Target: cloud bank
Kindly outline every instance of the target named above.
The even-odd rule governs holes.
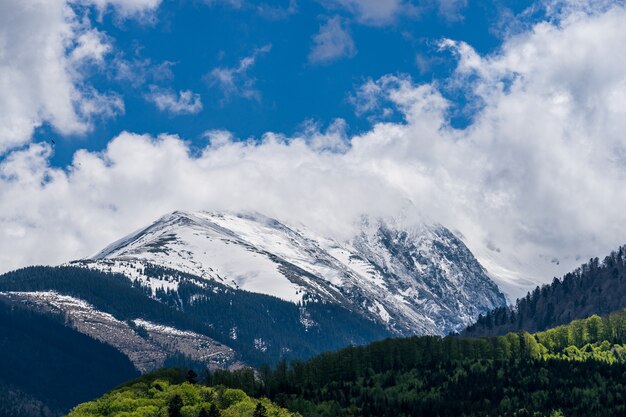
[[[324,130],[311,124],[292,137],[270,132],[255,140],[238,140],[226,131],[207,132],[207,146],[197,149],[178,136],[164,135],[158,137],[129,133],[117,135],[102,152],[78,151],[67,170],[49,166],[51,147],[37,143],[9,153],[0,165],[0,267],[3,271],[34,263],[57,263],[91,254],[112,241],[173,209],[259,211],[340,239],[349,238],[354,220],[363,214],[375,216],[402,216],[405,222],[436,221],[462,234],[467,244],[514,297],[536,282],[546,282],[593,256],[601,256],[626,241],[626,193],[622,192],[626,181],[626,39],[626,9],[620,5],[592,11],[577,9],[541,23],[507,40],[498,52],[484,57],[462,42],[444,40],[440,46],[456,55],[458,62],[454,75],[443,83],[415,84],[408,75],[389,75],[367,82],[356,95],[360,113],[377,116],[395,112],[401,122],[378,122],[370,131],[350,137],[343,121],[337,120]],[[459,110],[446,96],[461,93],[472,112],[471,124],[459,130],[450,125],[450,114]]]

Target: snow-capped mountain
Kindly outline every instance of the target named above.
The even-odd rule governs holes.
[[[259,214],[245,214],[177,211],[161,218],[149,226],[118,241],[77,264],[104,271],[122,273],[152,289],[153,294],[160,290],[176,292],[182,283],[191,283],[200,288],[217,283],[236,289],[273,296],[301,306],[301,322],[303,326],[315,326],[315,322],[307,316],[307,305],[313,303],[339,305],[385,327],[394,334],[442,334],[461,330],[473,322],[479,314],[505,304],[505,298],[463,242],[441,225],[425,225],[408,229],[400,227],[392,221],[364,219],[358,235],[349,241],[341,241],[317,235],[301,227],[293,227]],[[183,272],[184,276],[148,274],[145,269],[155,266]]]

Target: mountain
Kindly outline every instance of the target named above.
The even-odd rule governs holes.
[[[480,317],[477,321],[461,333],[467,336],[478,336],[499,335],[517,331],[539,331],[595,314],[606,314],[612,311],[626,307],[626,245],[608,255],[601,263],[598,258],[594,258],[560,279],[555,278],[551,284],[538,287],[524,297],[517,300],[514,307],[500,307]]]
[[[68,370],[66,377],[81,381],[79,360],[89,360],[96,367],[113,361],[111,369],[120,371],[112,375],[101,369],[93,373],[105,375],[99,385],[94,385],[90,394],[98,395],[137,372],[145,373],[167,366],[183,366],[198,369],[236,369],[246,365],[276,364],[282,360],[305,359],[320,353],[396,336],[420,334],[443,334],[462,329],[481,314],[506,303],[503,295],[461,240],[439,224],[404,229],[392,221],[363,219],[359,233],[350,241],[339,241],[318,235],[302,227],[296,228],[259,214],[199,213],[174,212],[102,250],[92,257],[56,267],[34,266],[0,275],[0,300],[42,320],[52,320],[72,344],[67,350],[77,361],[60,361]],[[11,358],[19,372],[0,379],[0,398],[10,398],[30,406],[20,414],[57,416],[85,397],[81,390],[67,391],[61,404],[31,388],[20,375],[58,374],[57,350],[45,349],[35,356],[33,345],[52,341],[45,332],[26,349],[13,351]],[[23,320],[22,334],[38,335],[41,324]],[[11,415],[16,410],[0,405],[0,413]],[[95,352],[110,352],[101,360],[89,356]]]
[[[183,366],[197,369],[238,368],[245,364],[275,363],[282,358],[306,358],[323,351],[334,350],[352,344],[361,344],[391,336],[385,328],[339,306],[313,302],[307,309],[306,317],[315,322],[316,326],[307,326],[300,306],[274,297],[230,288],[213,281],[200,288],[190,283],[195,277],[155,266],[144,271],[154,277],[177,279],[181,283],[177,292],[152,291],[123,275],[107,273],[83,267],[62,266],[58,267],[30,267],[0,275],[0,308],[6,302],[8,315],[0,314],[0,343],[4,355],[0,361],[0,416],[58,417],[66,413],[71,406],[101,394],[137,374],[169,366]],[[192,295],[197,298],[193,305],[187,304],[182,310],[180,300],[189,300]],[[26,317],[35,316],[37,320],[24,320],[14,312],[22,312]],[[89,378],[95,378],[97,383],[91,383]]]
[[[111,346],[127,356],[139,371],[147,372],[164,366],[168,358],[182,355],[210,366],[222,367],[232,363],[236,357],[233,350],[200,333],[171,326],[139,318],[123,321],[109,313],[98,309],[81,299],[51,291],[39,292],[3,292],[5,298],[42,314],[54,314],[62,316],[68,327]]]
[[[421,334],[444,334],[462,329],[474,321],[479,314],[505,304],[504,296],[461,240],[441,225],[427,225],[406,229],[390,221],[363,219],[359,232],[353,240],[342,242],[317,235],[306,229],[293,227],[259,214],[241,214],[206,212],[191,213],[178,211],[163,217],[152,224],[112,244],[88,259],[74,263],[88,268],[125,274],[151,288],[154,294],[159,290],[177,292],[181,282],[191,283],[200,288],[215,282],[231,288],[272,296],[304,306],[302,319],[305,326],[316,326],[307,317],[307,304],[322,303],[340,306],[384,327],[393,334],[402,335]],[[170,276],[157,280],[145,272],[152,265],[180,271],[193,277],[182,281]],[[181,299],[181,308],[194,301]]]

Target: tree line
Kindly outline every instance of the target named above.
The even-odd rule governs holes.
[[[366,346],[352,347],[336,352],[322,354],[308,361],[283,362],[275,367],[261,367],[256,375],[252,370],[216,371],[204,375],[204,383],[237,387],[255,396],[265,396],[284,406],[305,416],[379,416],[551,416],[617,416],[626,414],[626,311],[620,311],[604,317],[594,316],[536,334],[522,332],[496,337],[476,338],[427,336],[385,340]]]

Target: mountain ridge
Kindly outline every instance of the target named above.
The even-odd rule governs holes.
[[[178,270],[199,277],[197,284],[202,285],[202,280],[214,280],[230,287],[274,296],[290,302],[324,301],[344,306],[386,326],[395,334],[442,334],[463,329],[481,313],[505,304],[505,298],[483,268],[460,239],[441,225],[424,225],[410,229],[402,229],[383,220],[364,219],[359,234],[350,241],[341,242],[292,227],[272,218],[256,213],[193,212],[175,211],[115,242],[82,262],[90,267],[124,273],[141,278],[136,272],[148,263]],[[176,291],[176,283],[156,283]]]

